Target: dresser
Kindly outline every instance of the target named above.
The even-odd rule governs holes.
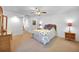
[[[69,32],[65,32],[65,39],[67,40],[74,41],[76,38],[76,34],[74,33]]]
[[[12,35],[10,34],[6,34],[8,35],[0,35],[0,52],[10,52],[11,50],[11,45]]]

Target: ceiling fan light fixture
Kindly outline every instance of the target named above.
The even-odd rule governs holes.
[[[42,14],[46,14],[48,12],[42,12],[40,9],[36,8],[34,8],[36,9],[31,12],[34,13],[36,15],[40,16]]]
[[[39,15],[41,14],[41,12],[37,12],[34,14]]]

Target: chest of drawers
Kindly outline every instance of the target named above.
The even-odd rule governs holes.
[[[76,37],[75,33],[67,32],[65,32],[65,39],[67,40],[74,41],[75,39],[75,35]]]
[[[11,51],[11,47],[10,44],[11,46],[12,35],[10,34],[6,34],[8,35],[0,35],[0,52],[7,52]]]

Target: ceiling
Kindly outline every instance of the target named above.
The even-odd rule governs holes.
[[[31,12],[35,9],[33,8],[38,8],[42,11],[44,11],[48,13],[45,15],[52,15],[64,13],[74,12],[78,12],[79,11],[79,7],[77,6],[3,6],[4,11],[8,11],[16,13],[23,15],[33,15]]]

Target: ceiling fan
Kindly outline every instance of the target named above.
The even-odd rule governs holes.
[[[34,14],[40,16],[42,14],[46,14],[47,12],[39,10],[41,9],[36,8],[31,12]]]

